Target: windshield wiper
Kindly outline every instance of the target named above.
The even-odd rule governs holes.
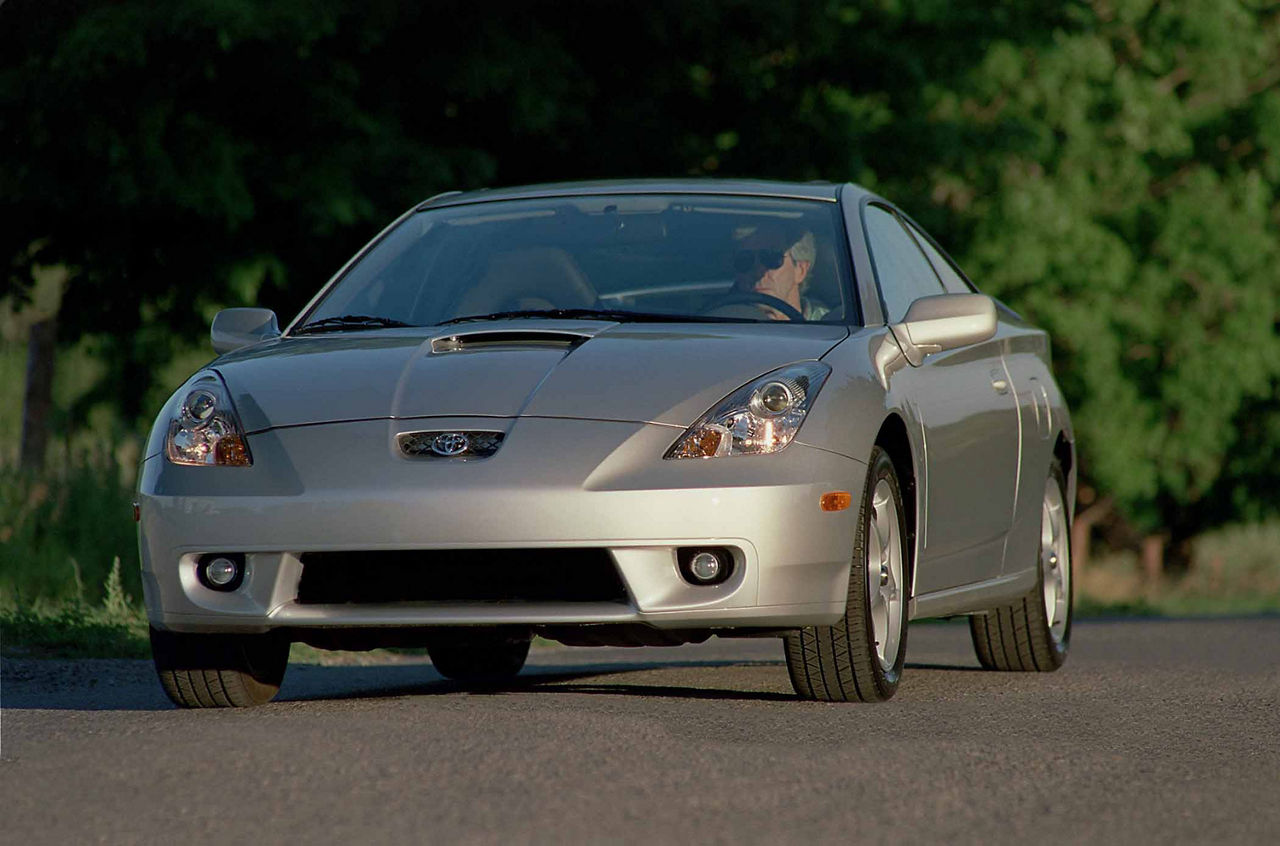
[[[364,315],[343,315],[308,322],[291,333],[293,335],[311,334],[338,331],[407,327],[413,324],[389,318]]]
[[[578,308],[563,308],[559,309],[523,310],[506,311],[458,317],[442,322],[438,325],[447,325],[467,322],[527,318],[603,320],[621,322],[755,322],[747,318],[644,312],[621,310]]]

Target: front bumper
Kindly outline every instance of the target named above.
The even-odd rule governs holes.
[[[249,436],[254,465],[247,468],[179,467],[153,455],[144,461],[139,488],[141,561],[148,616],[154,626],[184,632],[260,632],[277,628],[644,623],[658,628],[784,627],[830,624],[843,615],[856,517],[866,467],[859,462],[797,442],[773,456],[671,461],[660,458],[682,430],[662,425],[541,418],[440,418],[336,423],[265,431]],[[298,588],[306,552],[423,549],[569,548],[606,548],[627,591],[626,602],[299,603]],[[507,439],[494,457],[472,461],[405,459],[395,446],[398,432],[425,430],[503,429]],[[706,544],[733,549],[735,572],[724,584],[696,587],[680,578],[675,549]],[[209,552],[245,553],[248,573],[239,590],[221,594],[202,585],[195,575],[198,557]],[[820,494],[835,490],[851,491],[855,507],[842,512],[822,512]]]

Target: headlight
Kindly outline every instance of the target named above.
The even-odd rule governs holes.
[[[166,444],[166,455],[169,461],[182,465],[250,466],[252,462],[246,439],[227,390],[220,377],[212,372],[195,379],[170,421]]]
[[[828,365],[814,361],[784,367],[765,375],[730,394],[695,423],[673,444],[663,458],[670,459],[769,454],[782,450],[793,440],[816,396],[831,371]]]

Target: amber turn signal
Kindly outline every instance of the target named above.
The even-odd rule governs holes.
[[[820,506],[823,511],[832,512],[845,510],[850,507],[852,500],[851,493],[844,491],[835,491],[824,493],[820,498]]]

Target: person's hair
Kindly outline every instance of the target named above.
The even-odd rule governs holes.
[[[739,230],[732,236],[737,240],[742,240],[760,232],[776,239],[775,243],[790,244],[784,250],[795,262],[805,261],[812,266],[816,258],[816,246],[814,237],[811,231],[802,228],[798,223],[779,221]]]
[[[794,262],[805,261],[812,267],[816,257],[816,248],[813,234],[809,231],[805,231],[795,243],[791,247],[789,251]]]

